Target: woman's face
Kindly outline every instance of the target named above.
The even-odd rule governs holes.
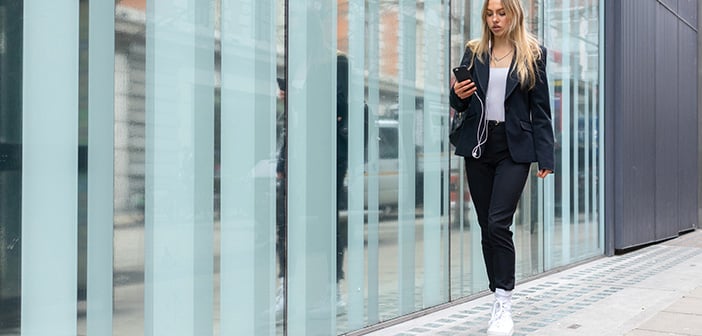
[[[506,10],[505,10],[501,0],[489,0],[485,17],[486,23],[492,32],[495,37],[502,37],[506,36],[508,30],[511,25],[511,16],[507,14]]]

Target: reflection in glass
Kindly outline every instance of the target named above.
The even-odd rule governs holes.
[[[276,200],[277,92],[282,85],[277,84],[276,23],[276,1],[222,1],[221,20],[221,165],[220,169],[221,197],[221,225],[218,296],[221,331],[221,335],[270,335],[276,332],[276,314],[281,314],[283,308],[275,306],[276,267]],[[278,315],[278,322],[283,317]]]
[[[545,264],[546,269],[560,266],[601,253],[602,247],[599,242],[601,213],[599,207],[601,196],[599,173],[602,163],[599,159],[602,153],[597,135],[601,108],[599,100],[599,22],[600,16],[599,1],[588,0],[552,3],[545,0],[545,20],[552,23],[544,32],[546,45],[549,49],[549,62],[553,110],[557,141],[557,165],[556,170],[561,173],[555,175],[553,221],[546,221],[545,234]]]
[[[348,298],[346,311],[337,315],[338,332],[358,329],[360,319],[366,326],[447,301],[448,257],[448,232],[442,228],[446,223],[448,204],[443,196],[442,185],[449,183],[441,133],[445,106],[445,68],[448,55],[441,43],[448,30],[441,19],[448,13],[448,4],[433,0],[417,7],[414,1],[389,2],[367,1],[338,1],[337,49],[349,55],[349,169],[346,186],[348,190],[349,251],[345,263],[349,270],[360,262],[352,256],[362,247],[366,265],[364,273],[352,272],[341,287],[343,296]],[[365,307],[359,307],[358,293],[365,291]]]
[[[19,333],[20,319],[21,275],[21,213],[22,191],[22,86],[16,84],[21,82],[22,75],[23,7],[21,1],[0,1],[0,75],[0,133],[0,313],[0,333],[14,334]]]
[[[240,2],[233,15],[222,15],[225,9],[231,14],[233,1],[199,2],[182,7],[180,3],[123,0],[117,3],[115,14],[115,145],[114,312],[114,335],[137,335],[163,328],[195,329],[203,333],[247,330],[241,334],[256,334],[274,330],[282,334],[282,316],[274,315],[275,258],[275,175],[265,167],[275,167],[276,145],[276,128],[283,123],[282,104],[276,107],[275,72],[282,73],[283,17],[282,1],[250,1],[251,11],[241,11]],[[255,110],[269,112],[247,113],[241,106],[253,96],[231,64],[239,65],[237,57],[247,60],[263,59],[261,51],[240,46],[246,35],[254,45],[264,40],[269,46],[267,85],[256,88],[267,105],[258,105]],[[256,188],[255,213],[239,211],[251,198],[237,188],[242,182]],[[166,304],[168,291],[177,289],[183,294],[190,293],[191,303]],[[242,142],[256,144],[256,153],[264,160],[244,161]],[[259,274],[255,291],[243,285],[241,274]],[[162,325],[160,316],[179,313],[184,317],[170,326]],[[255,240],[243,236],[247,223],[256,223]],[[257,30],[242,33],[240,22],[258,22]],[[231,290],[255,294],[248,302]],[[240,312],[256,312],[257,318],[249,318]],[[251,180],[252,171],[267,174]],[[241,50],[251,50],[251,57],[242,56]],[[247,124],[252,116],[259,118],[255,124]],[[250,134],[235,131],[243,125]],[[247,243],[256,241],[255,245],[238,244],[241,238]],[[256,263],[246,260],[255,255]],[[231,197],[246,198],[239,201]]]
[[[144,335],[144,257],[145,243],[144,228],[145,188],[145,127],[146,113],[145,100],[146,92],[145,87],[146,55],[145,44],[146,2],[122,1],[115,4],[114,99],[114,216],[113,244],[114,248],[113,273],[113,335]]]
[[[163,335],[180,333],[184,330],[196,330],[203,334],[211,334],[213,329],[213,188],[214,154],[213,130],[214,118],[214,22],[213,1],[192,1],[174,3],[160,2],[147,3],[146,20],[146,60],[145,225],[145,289],[145,329],[147,334]]]

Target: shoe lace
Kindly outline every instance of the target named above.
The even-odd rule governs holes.
[[[510,313],[506,308],[502,301],[496,300],[493,305],[491,316],[491,318],[489,322],[489,326],[492,326],[493,324],[498,325],[505,321],[501,318],[506,315],[507,315],[511,314]]]
[[[492,325],[495,321],[499,319],[500,316],[504,310],[504,308],[502,304],[499,300],[495,300],[491,312],[491,317],[488,323],[488,325]]]

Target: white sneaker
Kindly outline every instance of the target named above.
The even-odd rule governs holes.
[[[342,296],[341,289],[340,285],[337,284],[337,314],[341,314],[345,313],[346,305],[346,303]]]
[[[284,282],[284,278],[280,278],[279,281],[279,285],[276,294],[275,310],[276,314],[276,319],[281,319],[283,316],[284,311],[285,307],[285,297]]]
[[[505,308],[504,304],[500,301],[496,300],[493,306],[492,312],[492,316],[489,322],[489,326],[486,333],[490,336],[512,336],[514,331],[514,324],[512,319],[511,312]]]

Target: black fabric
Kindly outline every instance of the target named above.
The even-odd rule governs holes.
[[[512,290],[515,285],[515,252],[512,234],[510,229],[517,206],[528,176],[530,167],[530,163],[518,163],[513,161],[509,153],[504,123],[500,123],[495,126],[490,127],[488,141],[482,156],[478,160],[471,157],[465,157],[466,173],[471,197],[475,207],[481,231],[481,244],[489,281],[489,287],[493,292],[497,288]]]

